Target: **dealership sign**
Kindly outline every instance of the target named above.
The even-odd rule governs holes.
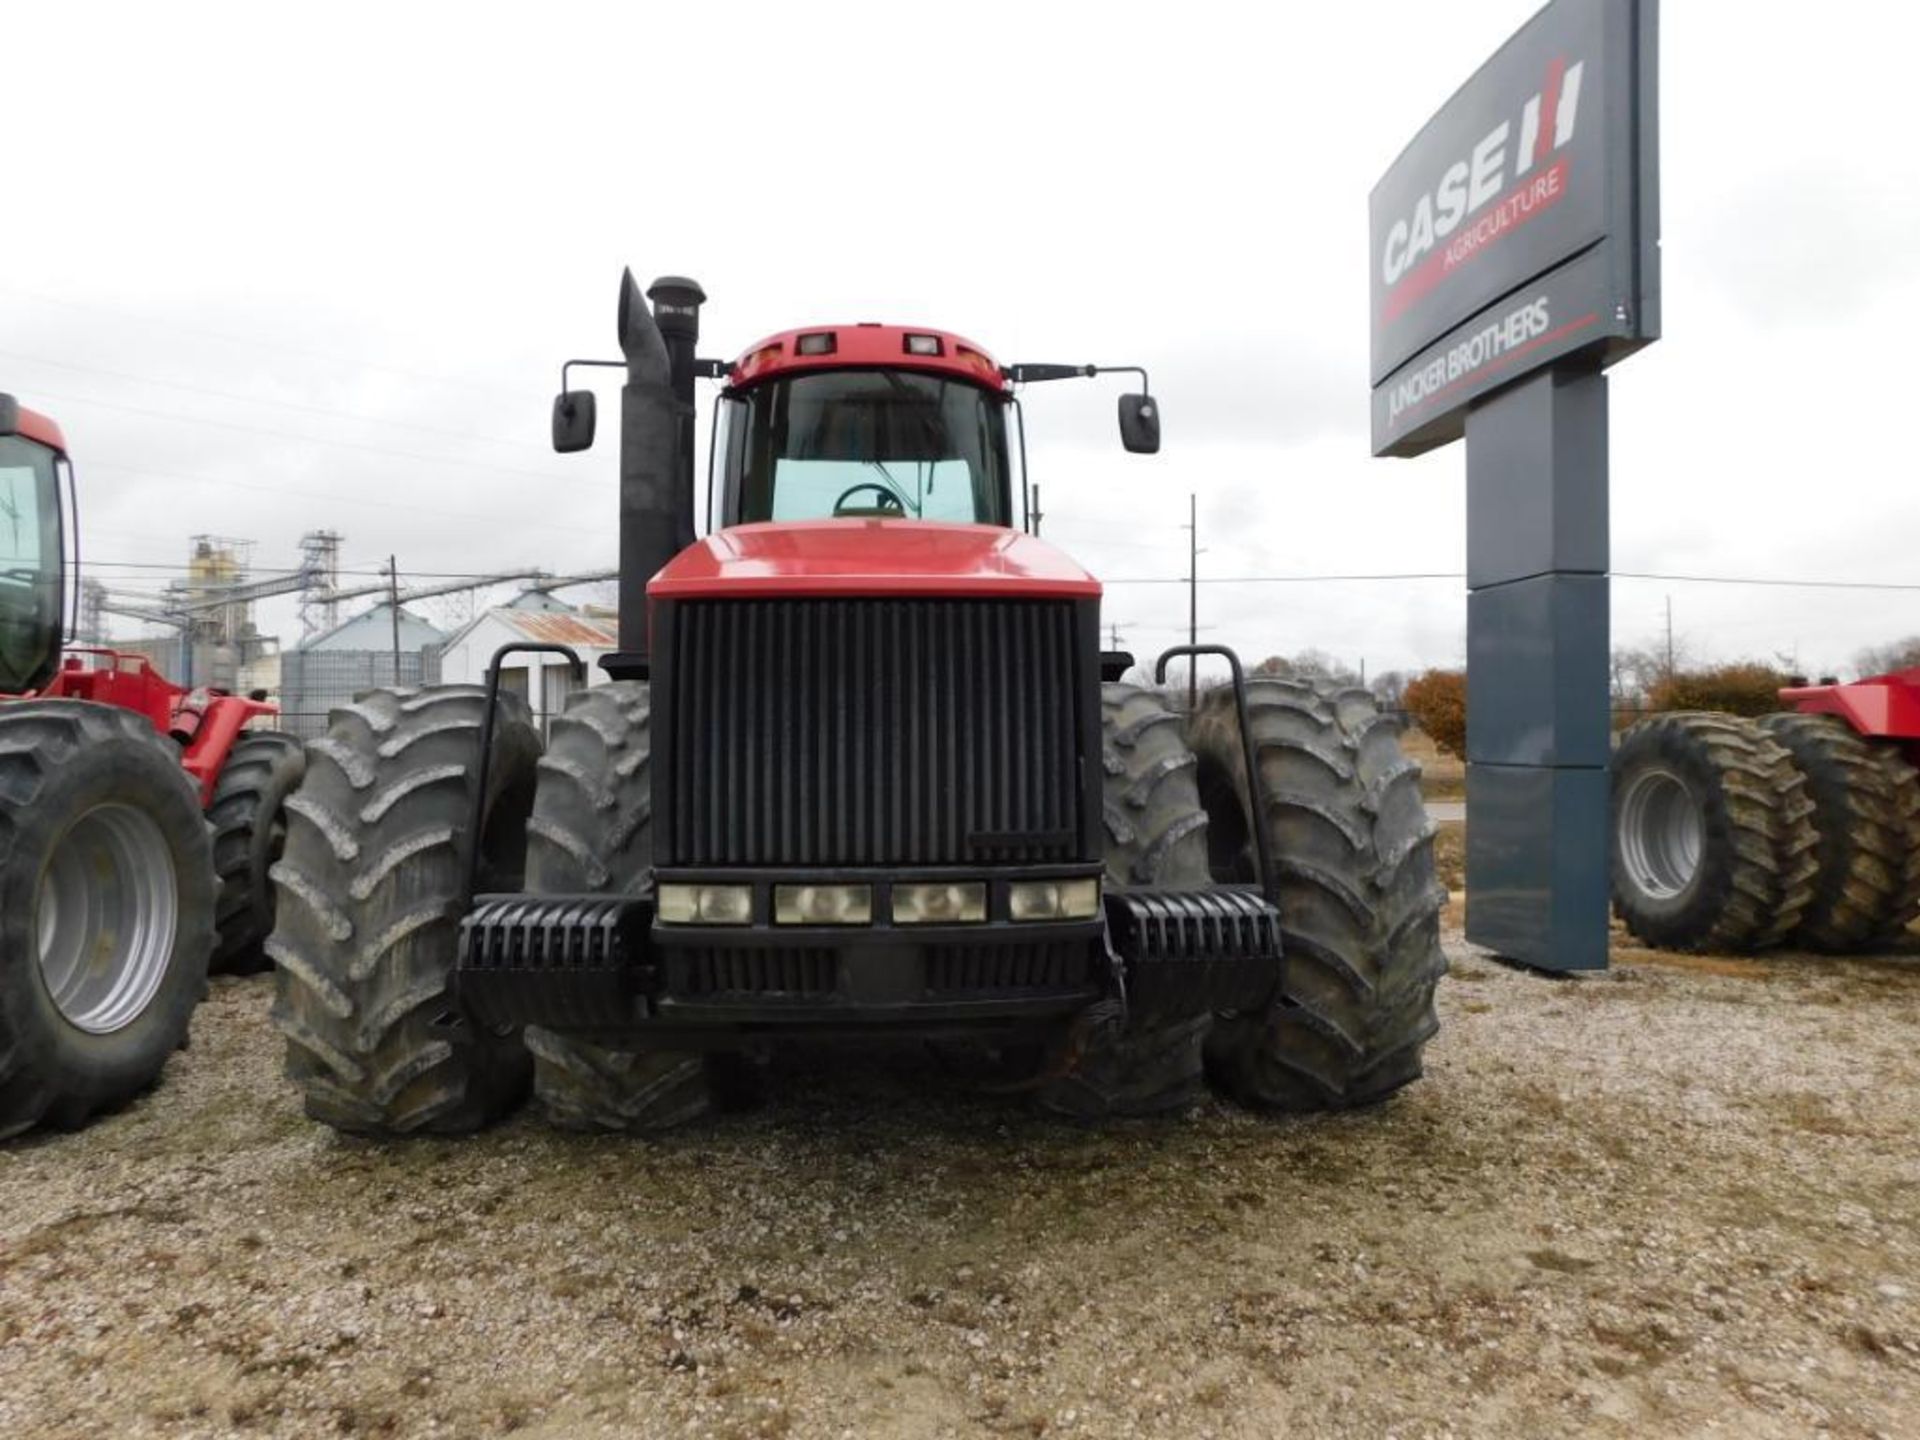
[[[1580,350],[1604,365],[1658,337],[1659,281],[1653,0],[1555,0],[1509,39],[1422,129],[1371,192],[1370,211],[1372,440],[1374,454],[1412,455],[1461,436],[1467,403],[1520,375]]]

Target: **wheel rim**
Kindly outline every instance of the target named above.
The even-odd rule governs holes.
[[[1699,872],[1704,846],[1705,820],[1699,803],[1684,781],[1669,770],[1645,770],[1631,780],[1620,804],[1620,858],[1629,879],[1639,890],[1655,899],[1670,900],[1685,891]]]
[[[106,1034],[123,1028],[144,1013],[167,974],[178,926],[176,874],[171,851],[158,824],[147,813],[123,804],[105,804],[83,813],[60,837],[40,881],[36,901],[39,960],[44,981],[55,1006],[71,1024],[89,1033]]]

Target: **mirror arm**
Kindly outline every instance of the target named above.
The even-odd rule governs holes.
[[[732,362],[707,359],[694,361],[694,374],[696,378],[722,380],[730,377],[734,368]],[[568,371],[575,366],[624,369],[628,367],[625,360],[605,360],[573,359],[563,363],[561,389],[563,393],[571,389]]]
[[[1116,366],[1089,367],[1091,374],[1125,373],[1136,374],[1140,377],[1143,395],[1151,394],[1147,371],[1141,366]]]
[[[1043,364],[1027,363],[1006,367],[1002,373],[1017,385],[1064,379],[1091,378],[1100,374],[1121,373],[1137,374],[1141,377],[1143,395],[1149,393],[1147,372],[1140,366],[1110,366]]]
[[[1015,384],[1025,384],[1067,379],[1090,378],[1096,373],[1096,368],[1090,365],[1069,365],[1049,363],[1027,363],[1005,367],[1002,373]]]
[[[568,371],[575,366],[626,369],[626,361],[575,359],[563,362],[562,373],[561,392],[565,393],[570,390]]]

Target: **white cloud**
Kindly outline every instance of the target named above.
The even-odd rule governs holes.
[[[1118,453],[1111,384],[1035,388],[1027,412],[1052,533],[1107,575],[1183,574],[1185,494],[1200,493],[1205,574],[1463,569],[1462,460],[1457,448],[1416,462],[1369,461],[1365,444],[1365,193],[1407,137],[1532,7],[1506,0],[1438,7],[1410,3],[1359,7],[741,6],[656,15],[644,7],[574,7],[557,18],[471,7],[40,8],[9,17],[10,109],[9,220],[0,267],[0,384],[62,417],[82,470],[91,553],[104,560],[176,561],[194,531],[253,537],[261,563],[290,561],[304,529],[345,530],[349,560],[424,571],[605,565],[613,557],[612,448],[563,459],[544,450],[547,402],[562,358],[610,352],[618,270],[696,273],[709,288],[708,349],[723,354],[785,325],[832,318],[918,319],[970,333],[1003,358],[1145,363],[1166,403],[1167,450],[1146,463]],[[1920,264],[1910,243],[1920,172],[1906,129],[1904,65],[1917,24],[1904,7],[1743,6],[1662,8],[1666,340],[1614,372],[1614,555],[1619,569],[1910,579],[1911,464],[1902,460],[1907,328],[1920,311]],[[1208,586],[1202,618],[1253,655],[1311,645],[1382,665],[1457,658],[1464,605],[1456,583]],[[1920,623],[1920,596],[1674,587],[1677,617],[1710,654],[1803,646],[1814,669]],[[1185,615],[1177,587],[1115,586],[1114,618],[1136,622],[1139,649]],[[1640,641],[1663,625],[1665,586],[1616,584],[1616,637]]]

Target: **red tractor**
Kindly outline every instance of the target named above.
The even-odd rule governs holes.
[[[1743,953],[1786,942],[1833,954],[1883,948],[1903,936],[1920,907],[1920,669],[1843,683],[1800,685],[1779,692],[1784,711],[1756,719],[1697,712],[1660,715],[1638,723],[1623,737],[1613,760],[1613,883],[1616,910],[1631,933],[1648,946]]]
[[[304,768],[297,740],[243,727],[274,707],[216,691],[180,689],[161,678],[143,658],[104,650],[64,650],[69,603],[78,591],[72,472],[61,431],[53,421],[0,394],[0,1138],[42,1121],[69,1128],[145,1089],[182,1041],[211,963],[238,970],[258,963],[274,904],[268,873],[284,835],[282,807]]]
[[[826,325],[776,334],[727,363],[696,358],[701,288],[662,279],[643,298],[628,274],[621,283],[618,362],[622,369],[619,652],[553,725],[544,756],[523,703],[492,684],[367,694],[312,744],[281,867],[275,1014],[309,1115],[346,1131],[466,1131],[505,1111],[531,1083],[552,1119],[573,1128],[648,1131],[689,1119],[711,1103],[716,1076],[788,1038],[910,1036],[1019,1077],[1048,1106],[1080,1116],[1161,1112],[1193,1100],[1205,1074],[1242,1101],[1271,1109],[1334,1109],[1379,1100],[1419,1075],[1442,960],[1429,821],[1395,726],[1366,692],[1273,679],[1236,677],[1183,716],[1160,690],[1122,682],[1134,657],[1100,651],[1100,582],[1042,539],[1023,461],[1021,385],[1102,373],[1096,366],[1001,365],[963,336],[909,325]],[[704,538],[696,532],[695,384],[718,379]],[[553,430],[563,453],[592,444],[596,398],[565,386]],[[1126,449],[1158,450],[1158,408],[1143,388],[1119,400]]]

